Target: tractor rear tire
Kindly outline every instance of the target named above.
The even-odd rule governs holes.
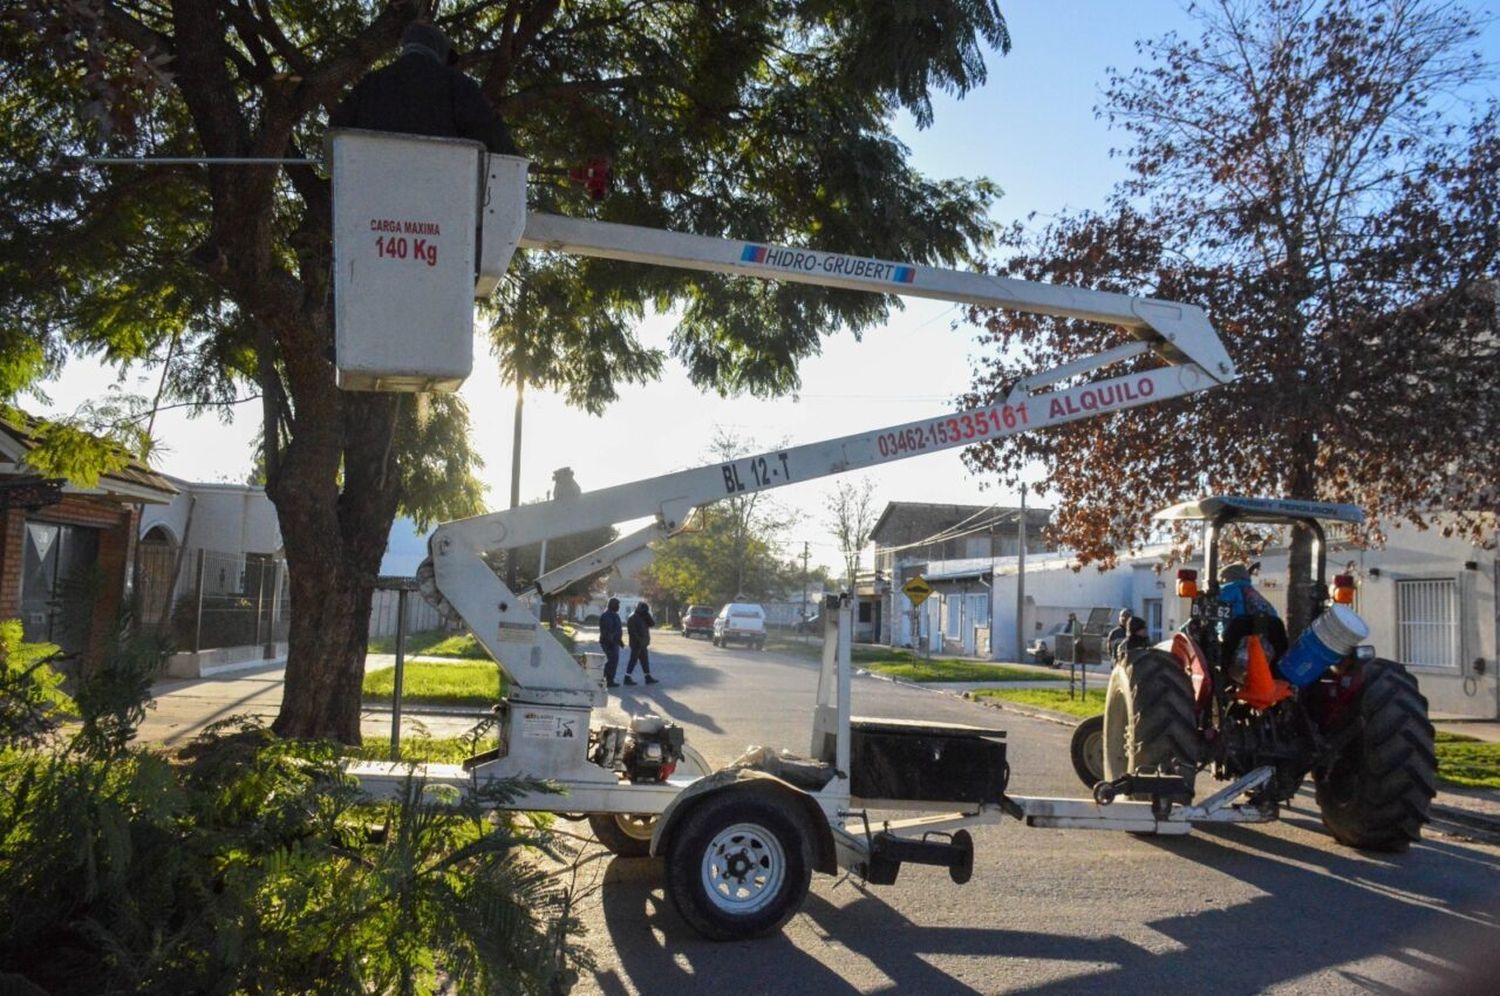
[[[1190,801],[1195,780],[1199,741],[1192,690],[1186,671],[1173,655],[1152,649],[1132,653],[1113,667],[1107,688],[1103,730],[1103,759],[1105,780],[1113,780],[1127,774],[1154,769],[1164,774],[1181,773],[1189,787],[1186,797],[1176,801]],[[1134,798],[1149,799],[1139,793]]]
[[[1105,780],[1103,758],[1104,718],[1103,714],[1084,719],[1075,727],[1070,746],[1071,759],[1075,772],[1086,787],[1091,790],[1099,782]]]
[[[1360,693],[1355,721],[1363,727],[1325,771],[1315,772],[1316,796],[1325,825],[1339,843],[1364,850],[1401,853],[1420,837],[1435,791],[1436,769],[1433,727],[1428,718],[1427,703],[1414,679],[1400,663],[1378,659],[1364,664],[1364,683]]]

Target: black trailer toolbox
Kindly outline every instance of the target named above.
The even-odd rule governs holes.
[[[1005,732],[953,724],[851,717],[851,795],[862,799],[940,802],[998,803],[1008,783]]]

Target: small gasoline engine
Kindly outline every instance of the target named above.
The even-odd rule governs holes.
[[[629,727],[606,726],[590,731],[589,758],[595,764],[615,771],[632,783],[651,783],[666,782],[683,758],[684,731],[681,727],[652,713],[631,718]]]

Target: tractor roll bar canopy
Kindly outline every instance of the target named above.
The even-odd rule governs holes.
[[[1212,496],[1178,504],[1155,513],[1156,520],[1229,521],[1287,525],[1314,519],[1360,524],[1366,520],[1360,507],[1350,504],[1283,499],[1272,499],[1237,496]]]

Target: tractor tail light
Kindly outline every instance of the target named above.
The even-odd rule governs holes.
[[[1176,588],[1178,596],[1184,598],[1196,598],[1199,593],[1197,583],[1197,571],[1192,569],[1180,569],[1177,573],[1177,583]]]
[[[1334,577],[1333,600],[1336,604],[1352,605],[1355,598],[1355,590],[1354,579],[1352,575],[1341,574]]]

